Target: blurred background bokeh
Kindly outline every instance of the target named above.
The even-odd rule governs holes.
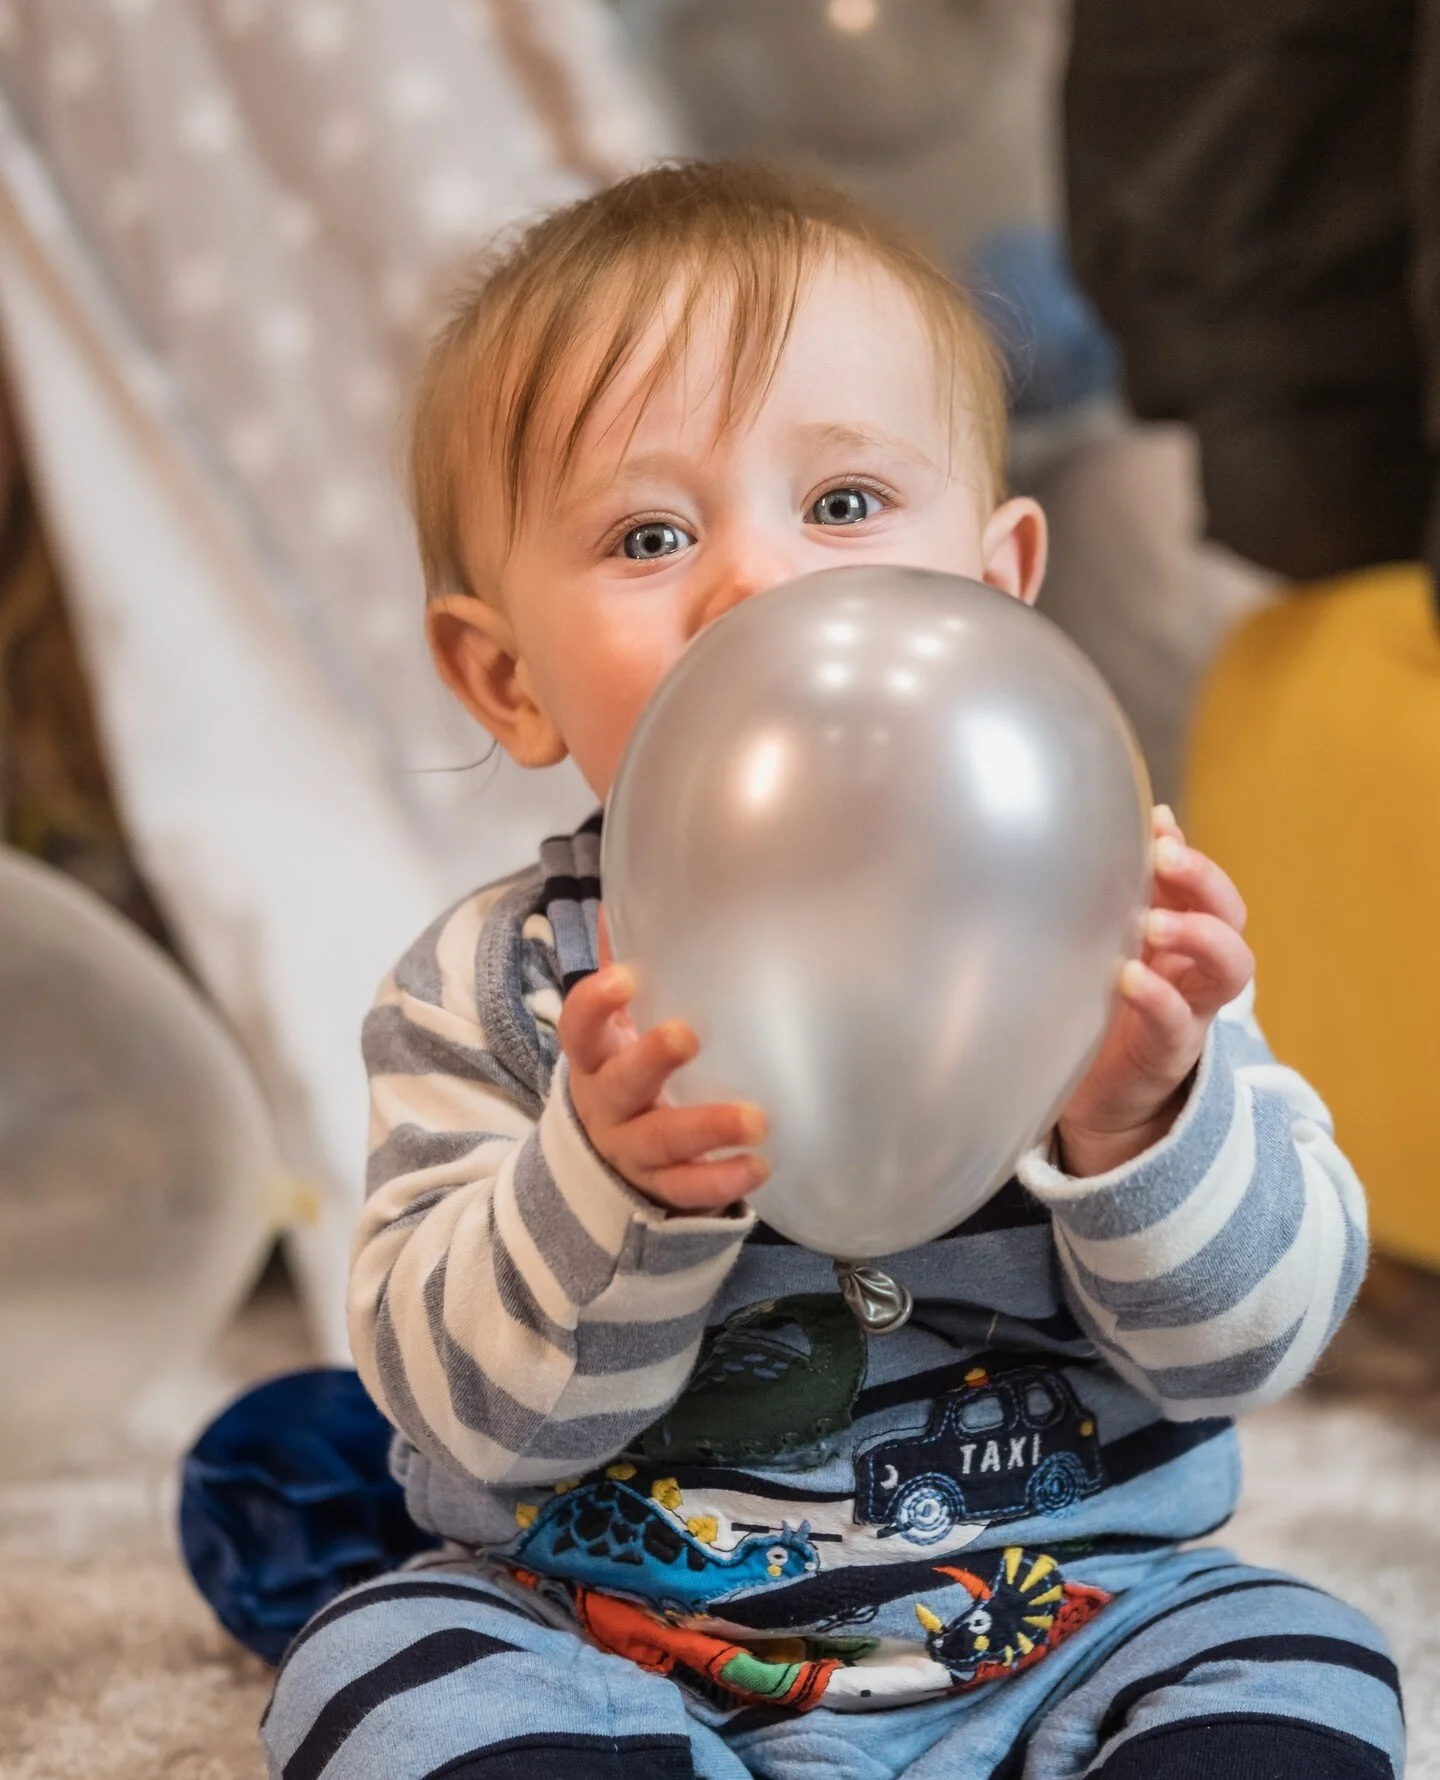
[[[1376,1612],[1428,1625],[1415,1578],[1439,1576],[1440,1460],[1435,1451],[1440,1223],[1427,1101],[1435,880],[1426,850],[1440,784],[1439,683],[1422,577],[1301,608],[1279,574],[1208,538],[1195,434],[1182,415],[1137,419],[1123,340],[1108,333],[1071,270],[1062,100],[1073,24],[1068,0],[0,0],[0,840],[86,886],[165,951],[238,1045],[268,1110],[276,1159],[267,1192],[281,1246],[248,1313],[212,1350],[201,1336],[127,1413],[126,1439],[163,1457],[236,1382],[317,1356],[344,1359],[343,1286],[350,1228],[362,1193],[365,1093],[356,1035],[375,983],[404,944],[465,889],[526,862],[540,837],[581,817],[588,796],[569,768],[521,775],[440,691],[423,649],[420,581],[397,478],[407,381],[457,268],[496,230],[660,155],[743,153],[826,174],[908,222],[975,295],[1005,350],[1014,401],[1011,481],[1046,505],[1054,537],[1044,607],[1096,660],[1132,717],[1160,796],[1191,807],[1256,908],[1262,1019],[1332,1101],[1374,1193],[1384,1261],[1306,1420],[1272,1420],[1250,1526],[1267,1560],[1386,1576]],[[121,1637],[114,1607],[152,1562],[141,1542],[120,1572],[54,1567],[155,1510],[158,1470],[96,1472],[94,1455],[62,1477],[13,1488],[0,1511],[0,1542],[20,1579],[15,1647],[48,1649],[58,1707],[0,1691],[0,1745],[49,1750],[60,1718],[84,1741],[108,1709],[70,1660],[92,1622],[112,1629],[105,1672],[150,1728],[152,1763],[190,1737],[195,1776],[252,1772],[253,1754],[224,1703],[261,1687],[181,1605]],[[1385,1548],[1331,1549],[1335,1526],[1359,1510],[1370,1462],[1415,1473],[1415,1493],[1380,1513]],[[1329,1455],[1304,1527],[1286,1518],[1306,1445]],[[69,1769],[38,1752],[23,1773],[105,1772],[93,1750]],[[1338,610],[1343,634],[1321,645],[1317,625]]]
[[[276,1109],[291,1170],[315,1188],[316,1220],[290,1240],[323,1345],[340,1354],[344,1235],[357,1201],[364,1104],[353,1039],[371,988],[399,947],[451,898],[526,859],[541,835],[583,813],[585,793],[569,770],[521,776],[440,692],[422,646],[419,577],[395,477],[407,376],[456,269],[489,232],[652,157],[677,152],[758,154],[835,177],[909,222],[975,291],[1006,347],[1015,395],[1014,479],[1049,507],[1056,536],[1046,605],[1105,669],[1138,726],[1161,796],[1178,796],[1182,733],[1196,678],[1231,622],[1264,594],[1266,576],[1202,541],[1190,443],[1181,431],[1131,425],[1120,402],[1116,352],[1067,274],[1057,147],[1066,8],[1056,0],[793,0],[433,3],[39,0],[0,8],[0,310],[8,343],[8,520],[4,615],[6,839],[77,874],[172,945],[242,1037]]]

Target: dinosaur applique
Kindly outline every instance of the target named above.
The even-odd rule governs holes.
[[[961,1584],[972,1596],[971,1604],[947,1622],[922,1603],[916,1605],[916,1616],[927,1634],[926,1645],[932,1657],[949,1671],[959,1687],[979,1685],[1034,1664],[1087,1622],[1112,1598],[1104,1589],[1065,1581],[1053,1556],[1010,1546],[993,1555],[988,1574],[936,1565],[936,1575]]]
[[[843,1657],[824,1653],[828,1647],[822,1642],[797,1639],[773,1642],[769,1650],[754,1650],[711,1634],[672,1625],[635,1604],[580,1587],[574,1590],[574,1610],[589,1639],[602,1649],[624,1657],[651,1672],[682,1681],[724,1707],[758,1703],[806,1711],[820,1703],[831,1675],[842,1666]],[[874,1641],[851,1640],[844,1649],[866,1651]],[[829,1649],[843,1648],[832,1640]]]
[[[682,1494],[672,1478],[655,1482],[648,1497],[614,1475],[564,1488],[543,1506],[516,1508],[524,1530],[510,1553],[515,1562],[539,1573],[633,1595],[673,1612],[692,1612],[735,1592],[802,1577],[819,1569],[819,1556],[806,1523],[774,1533],[746,1535],[730,1550],[721,1550],[698,1535],[718,1533],[718,1524],[711,1516],[692,1516],[693,1526],[681,1519]]]

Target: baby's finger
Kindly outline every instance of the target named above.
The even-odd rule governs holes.
[[[1155,838],[1169,837],[1183,844],[1184,837],[1172,808],[1167,804],[1162,803],[1154,806],[1152,812],[1152,827]]]
[[[631,1175],[698,1161],[719,1150],[749,1148],[763,1141],[769,1126],[761,1108],[745,1103],[724,1103],[686,1107],[660,1106],[631,1120],[616,1137],[622,1172]]]
[[[719,1210],[757,1189],[770,1177],[769,1165],[758,1154],[704,1162],[691,1162],[655,1171],[647,1189],[678,1211],[700,1212]]]
[[[1239,994],[1254,974],[1254,954],[1239,933],[1221,918],[1206,913],[1153,910],[1147,922],[1147,938],[1156,952],[1149,964],[1176,987],[1195,1014],[1207,1019]],[[1178,975],[1170,966],[1175,959],[1183,959],[1189,967]]]
[[[594,1085],[599,1106],[609,1124],[622,1124],[654,1105],[673,1072],[694,1058],[700,1046],[694,1032],[682,1020],[667,1020],[614,1053],[598,1072]]]
[[[599,909],[597,926],[598,934],[598,953],[600,968],[603,970],[609,967],[614,961],[608,929],[608,920],[603,904]]]
[[[624,966],[611,965],[582,980],[565,996],[558,1027],[560,1042],[573,1070],[589,1075],[595,1072],[625,1043],[613,1023],[633,998],[635,985],[632,973]]]
[[[1229,876],[1207,856],[1167,835],[1158,840],[1154,849],[1154,865],[1159,887],[1165,892],[1166,907],[1194,910],[1211,914],[1226,922],[1237,932],[1243,931],[1246,920],[1246,906]]]
[[[1142,962],[1135,960],[1127,964],[1121,974],[1119,988],[1125,1002],[1145,1025],[1144,1048],[1148,1054],[1145,1062],[1161,1067],[1167,1057],[1186,1043],[1193,1028],[1194,1017],[1189,1004],[1180,990]]]

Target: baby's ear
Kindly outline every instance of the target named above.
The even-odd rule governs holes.
[[[991,516],[984,530],[982,548],[985,582],[1028,604],[1034,604],[1043,581],[1048,551],[1048,527],[1044,512],[1034,500],[1027,497],[1016,497],[1005,501]]]
[[[559,732],[537,700],[511,628],[503,612],[471,594],[445,594],[430,600],[426,616],[427,638],[438,673],[455,696],[521,766],[536,767],[555,765],[569,752]]]

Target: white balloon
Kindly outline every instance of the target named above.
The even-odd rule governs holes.
[[[141,1391],[179,1357],[202,1353],[252,1280],[271,1240],[278,1167],[267,1109],[238,1046],[174,964],[144,936],[72,880],[9,849],[0,849],[0,1469],[12,1474],[37,1471],[119,1425]]]
[[[1143,766],[1124,717],[1095,669],[1052,623],[990,587],[926,571],[873,566],[826,570],[748,601],[700,634],[656,692],[635,729],[611,793],[603,837],[602,882],[617,956],[637,967],[637,1022],[680,1016],[695,1025],[704,1048],[672,1083],[679,1102],[755,1101],[770,1114],[772,1178],[753,1203],[781,1234],[837,1258],[889,1255],[932,1239],[979,1207],[1058,1112],[1105,1032],[1122,963],[1138,951],[1149,878],[1150,797]]]

